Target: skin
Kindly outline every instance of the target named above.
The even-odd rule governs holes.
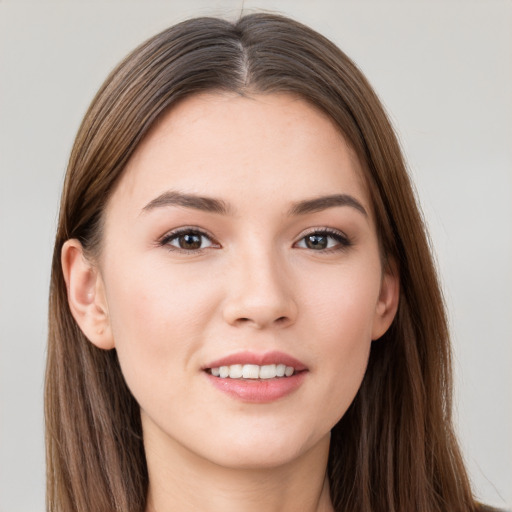
[[[394,274],[383,269],[371,204],[358,160],[329,118],[307,103],[293,96],[277,94],[248,97],[209,93],[187,98],[162,118],[136,150],[107,204],[103,243],[98,261],[86,260],[79,242],[71,239],[64,246],[62,259],[72,313],[89,340],[102,349],[116,348],[126,382],[140,405],[150,482],[147,510],[258,511],[332,511],[326,475],[330,430],[344,414],[360,386],[366,368],[371,343],[387,330],[397,310],[398,282]],[[306,364],[307,373],[299,389],[271,403],[249,403],[225,394],[212,386],[203,369],[210,362],[242,350],[261,353],[279,349]],[[222,200],[230,212],[220,213],[154,201],[170,190]],[[350,195],[365,211],[349,203],[300,214],[290,212],[298,202],[335,194]],[[182,227],[204,231],[208,236],[199,236],[200,250],[180,249],[180,239],[171,233]],[[335,235],[318,234],[320,246],[307,245],[306,236],[329,228]]]

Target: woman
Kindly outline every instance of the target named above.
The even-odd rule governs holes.
[[[102,86],[83,121],[72,152],[63,193],[53,261],[46,394],[49,511],[282,510],[327,511],[477,511],[451,425],[451,383],[449,342],[443,303],[424,229],[395,136],[379,101],[364,77],[342,52],[316,32],[286,18],[258,13],[233,23],[207,18],[186,21],[152,38],[125,59]]]

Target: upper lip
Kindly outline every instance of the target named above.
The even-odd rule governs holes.
[[[237,364],[252,364],[261,366],[275,364],[283,364],[292,367],[297,371],[307,370],[307,367],[302,362],[287,354],[279,351],[274,351],[261,353],[246,351],[231,354],[222,358],[213,361],[202,367],[202,370],[221,367],[222,366],[229,366]]]

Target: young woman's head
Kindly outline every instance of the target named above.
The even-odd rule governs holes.
[[[471,494],[451,428],[449,346],[442,301],[423,226],[395,135],[375,94],[355,65],[330,42],[306,27],[283,17],[260,14],[245,16],[235,23],[209,18],[190,20],[156,35],[126,58],[105,82],[86,115],[73,148],[63,193],[53,264],[46,397],[49,505],[51,510],[144,510],[156,458],[165,459],[166,450],[211,464],[235,468],[273,468],[313,454],[329,454],[328,474],[332,501],[337,510],[472,510]]]

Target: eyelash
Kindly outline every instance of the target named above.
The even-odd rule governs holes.
[[[306,240],[309,236],[317,236],[329,238],[333,239],[335,241],[335,245],[331,247],[324,248],[317,251],[308,247],[304,247],[304,249],[309,249],[316,252],[325,253],[341,251],[348,249],[352,244],[348,237],[342,232],[331,228],[313,228],[308,232],[302,235],[299,241],[294,244],[295,245]]]
[[[158,241],[158,245],[166,248],[170,251],[176,251],[188,254],[196,254],[210,247],[219,248],[220,246],[211,235],[200,229],[189,227],[184,227],[168,233]],[[323,253],[340,251],[348,249],[352,244],[346,235],[337,230],[324,228],[317,229],[312,229],[301,237],[298,242],[294,243],[294,248],[301,242],[306,242],[307,237],[316,236],[329,238],[335,241],[335,245],[331,247],[322,248],[318,250],[313,249],[310,247],[299,247],[301,248]],[[207,247],[201,247],[193,249],[187,249],[171,245],[171,242],[179,239],[179,236],[189,235],[208,239],[212,244]]]
[[[189,235],[208,239],[213,247],[217,248],[221,246],[216,242],[212,236],[200,229],[189,227],[184,227],[168,233],[158,241],[158,245],[166,247],[169,251],[176,251],[188,254],[193,254],[198,253],[209,247],[200,247],[196,249],[187,249],[171,245],[172,240],[178,240],[180,236]]]

